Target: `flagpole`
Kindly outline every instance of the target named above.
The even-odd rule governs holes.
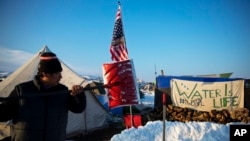
[[[134,127],[134,125],[133,125],[133,113],[132,113],[132,105],[131,104],[129,105],[129,109],[130,109],[130,121],[131,121],[131,127]],[[121,4],[120,1],[118,1],[118,5],[121,10]],[[124,43],[126,47],[126,40],[125,40],[125,36],[123,37],[124,38]],[[122,24],[122,29],[124,34],[126,34],[124,33],[124,28]],[[122,14],[120,13],[122,18]],[[136,92],[138,92],[136,91]],[[121,12],[121,11],[120,11]],[[135,81],[135,80],[134,80]]]
[[[103,66],[104,76],[107,80],[111,80],[128,79],[129,85],[126,82],[122,83],[121,87],[117,88],[119,90],[113,91],[109,90],[107,94],[110,94],[109,103],[109,107],[114,107],[122,105],[126,105],[130,104],[130,116],[131,126],[134,127],[133,116],[133,111],[132,107],[134,103],[135,104],[141,103],[140,100],[139,90],[136,79],[134,64],[132,59],[129,59],[128,54],[128,50],[127,50],[125,37],[122,19],[121,4],[119,0],[118,2],[118,9],[115,18],[115,24],[114,26],[112,39],[110,47],[111,58],[113,62],[110,64],[104,64]],[[112,82],[110,81],[104,81],[104,84],[108,84]],[[124,73],[127,77],[121,77]],[[126,85],[131,88],[126,88],[125,85]],[[134,96],[132,100],[130,96]],[[133,80],[133,85],[132,83]]]
[[[131,103],[129,107],[130,107],[130,115],[131,127],[134,127],[133,123],[133,119],[132,108]]]
[[[122,31],[124,35],[123,38],[124,38],[124,42],[125,48],[127,46],[126,43],[125,32],[124,31],[123,20],[122,22]],[[120,11],[120,15],[122,19],[121,3],[120,0],[119,2],[118,0],[118,4]],[[128,52],[127,55],[128,57]],[[128,58],[129,60],[129,57]]]
[[[131,104],[129,105],[130,117],[131,127],[134,127],[133,122],[133,115],[132,108]],[[121,7],[121,2],[118,0],[118,5],[120,9]],[[124,39],[124,43],[126,47],[126,43],[125,36],[123,37]],[[122,24],[122,29],[124,34],[125,34],[123,29],[123,25]],[[121,12],[121,11],[120,10],[120,12]],[[122,17],[122,14],[121,15]]]

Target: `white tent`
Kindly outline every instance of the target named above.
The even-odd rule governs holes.
[[[99,102],[97,98],[95,96],[91,91],[85,91],[87,104],[86,109],[83,113],[77,114],[75,114],[71,112],[70,111],[68,115],[67,136],[69,137],[78,133],[81,133],[90,131],[107,126],[107,122],[108,112]],[[4,81],[0,82],[0,97],[7,97],[14,88],[15,85],[22,82],[29,80],[32,80],[37,72],[38,65],[39,61],[39,57],[42,52],[50,52],[50,51],[47,46],[45,46],[28,61],[14,72],[5,79]],[[81,85],[84,87],[88,84],[88,81],[78,75],[60,60],[63,69],[62,74],[62,78],[60,82],[65,85],[69,88],[76,84]]]

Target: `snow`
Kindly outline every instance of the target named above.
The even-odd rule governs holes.
[[[229,125],[233,123],[222,125],[224,124],[219,124],[208,122],[190,122],[186,123],[180,122],[170,122],[166,121],[165,124],[165,141],[220,141],[228,141],[229,139]],[[152,122],[147,122],[145,126],[140,126],[137,128],[131,127],[133,128],[126,129],[124,130],[119,134],[114,135],[111,139],[111,141],[122,141],[126,140],[130,141],[134,140],[141,141],[162,141],[163,137],[163,122],[161,121],[156,121]]]
[[[244,124],[242,123],[236,123],[220,124],[209,122],[189,122],[185,123],[181,122],[175,122],[165,121],[165,141],[229,141],[230,139],[230,124]],[[145,126],[140,126],[137,128],[132,127],[132,128],[127,129],[123,130],[120,134],[115,134],[111,139],[111,141],[145,141],[162,141],[163,139],[163,122],[161,121],[148,121]],[[150,104],[149,101],[154,102],[154,95],[152,94],[146,94],[143,100],[141,98],[143,104],[144,103]]]

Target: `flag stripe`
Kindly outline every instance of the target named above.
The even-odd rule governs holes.
[[[120,46],[112,47],[111,46],[111,50],[112,60],[116,61],[120,61],[125,60],[128,58],[127,53],[123,50],[127,50],[126,49],[123,45],[118,45]]]

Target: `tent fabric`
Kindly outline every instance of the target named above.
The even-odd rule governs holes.
[[[209,77],[212,78],[210,77],[215,78],[230,78],[233,73],[231,72],[227,73],[214,74],[200,75],[195,76],[198,77]]]
[[[106,118],[107,119],[109,114],[107,110],[100,104],[98,100],[93,93],[89,90],[88,90],[86,91],[85,91],[87,102],[86,110],[83,112],[79,114],[74,114],[76,113],[69,112],[68,116],[67,135],[68,136],[78,133],[97,129],[102,127],[107,126]],[[45,46],[28,61],[7,77],[4,81],[0,82],[0,97],[7,97],[17,84],[25,81],[32,80],[36,74],[39,62],[39,57],[41,53],[46,52],[51,52],[47,46]],[[65,64],[60,60],[63,69],[62,74],[62,78],[60,82],[65,85],[70,89],[73,85],[81,85],[85,88],[87,86],[89,82],[77,74]]]

